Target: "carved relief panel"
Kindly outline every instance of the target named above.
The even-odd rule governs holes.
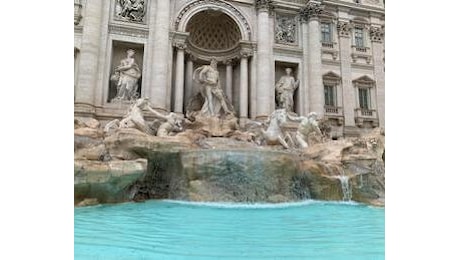
[[[115,0],[115,12],[114,16],[116,20],[119,20],[127,22],[141,23],[145,24],[145,18],[147,9],[146,4],[147,0]]]
[[[292,16],[277,14],[276,16],[275,29],[275,34],[274,32],[276,44],[277,43],[284,44],[296,44],[297,42],[297,22],[294,16]]]

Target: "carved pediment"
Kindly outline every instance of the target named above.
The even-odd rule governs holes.
[[[340,75],[337,74],[332,71],[330,71],[323,75],[323,83],[326,84],[332,85],[336,85],[340,84],[341,80],[341,79]]]
[[[366,75],[364,75],[352,81],[353,85],[357,87],[373,87],[375,85],[375,81],[373,79]]]

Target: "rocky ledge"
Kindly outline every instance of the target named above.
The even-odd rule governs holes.
[[[287,150],[280,146],[259,146],[247,140],[243,133],[232,135],[236,138],[208,137],[195,131],[186,131],[172,137],[158,137],[149,135],[134,129],[119,129],[107,137],[95,121],[76,122],[75,131],[74,201],[76,206],[83,206],[101,203],[115,203],[129,201],[142,201],[148,199],[176,199],[192,201],[265,202],[283,202],[309,199],[328,200],[350,200],[384,207],[385,197],[384,150],[384,134],[378,129],[367,135],[359,138],[339,140],[316,144],[305,149],[295,149]]]

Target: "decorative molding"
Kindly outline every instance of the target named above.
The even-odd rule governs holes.
[[[311,19],[318,19],[319,17],[324,11],[325,6],[323,4],[322,6],[322,1],[314,0],[309,0],[304,7],[301,8],[299,12],[301,19],[301,21],[306,22]]]
[[[189,34],[190,33],[177,32],[173,32],[175,33],[170,33],[170,35],[173,41],[173,46],[181,50],[183,50],[187,49],[187,42],[186,44]]]
[[[297,44],[297,33],[298,29],[297,28],[297,24],[296,20],[294,16],[290,16],[277,14],[276,16],[275,35],[274,35],[276,44],[277,43],[286,44]]]
[[[365,75],[353,80],[352,79],[352,83],[354,87],[363,88],[371,88],[375,86],[375,82],[373,79],[366,75]]]
[[[83,31],[83,27],[81,26],[74,26],[74,33],[82,33]]]
[[[116,20],[124,21],[125,22],[138,23],[145,24],[146,10],[147,10],[146,1],[144,0],[115,0],[114,16]]]
[[[255,0],[255,6],[257,10],[263,11],[267,11],[272,12],[274,8],[273,1],[274,0]]]
[[[144,29],[128,27],[110,24],[109,27],[109,33],[122,35],[135,37],[144,38],[148,38],[149,33],[148,29]]]
[[[372,43],[373,42],[382,42],[383,40],[384,34],[384,30],[383,26],[381,27],[379,27],[371,26],[369,30],[370,35]]]
[[[187,49],[187,44],[183,42],[173,42],[173,46],[180,50],[184,50]]]
[[[336,86],[340,84],[341,82],[341,77],[337,74],[331,71],[329,71],[329,72],[323,75],[323,84],[327,85],[331,85]]]
[[[337,26],[337,30],[339,37],[350,37],[350,32],[352,27],[350,23],[348,22],[342,21],[338,21]]]
[[[249,23],[243,14],[236,8],[232,5],[226,2],[219,0],[196,0],[198,1],[194,1],[182,8],[178,15],[175,21],[175,30],[179,31],[179,26],[184,16],[193,8],[199,6],[210,6],[210,10],[212,5],[217,6],[219,6],[228,10],[234,15],[238,17],[240,22],[242,23],[244,28],[246,31],[249,40],[250,38],[251,40],[251,31]]]
[[[79,25],[82,19],[81,11],[82,9],[82,5],[78,2],[80,1],[74,1],[74,25]]]

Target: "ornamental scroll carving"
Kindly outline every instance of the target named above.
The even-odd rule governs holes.
[[[284,43],[291,44],[296,43],[297,36],[296,33],[296,22],[294,18],[295,17],[292,17],[277,15],[276,20],[275,35],[275,39],[277,43]]]
[[[301,8],[299,13],[302,20],[303,21],[305,22],[313,18],[318,18],[320,14],[322,14],[324,11],[324,5],[322,5],[320,1],[309,1],[305,6]]]
[[[82,18],[81,9],[82,11],[82,6],[80,2],[80,0],[74,0],[74,25],[79,25]]]
[[[384,31],[382,27],[377,27],[371,26],[369,30],[370,33],[371,41],[379,42],[383,42],[382,41],[384,35]]]
[[[351,28],[351,24],[348,22],[339,21],[337,24],[337,27],[338,35],[342,37],[349,37],[350,35]]]
[[[146,11],[145,0],[116,0],[115,13],[116,18],[120,20],[131,22],[145,23],[145,15]]]
[[[255,3],[256,9],[262,9],[273,10],[274,6],[273,5],[273,0],[256,0]]]

